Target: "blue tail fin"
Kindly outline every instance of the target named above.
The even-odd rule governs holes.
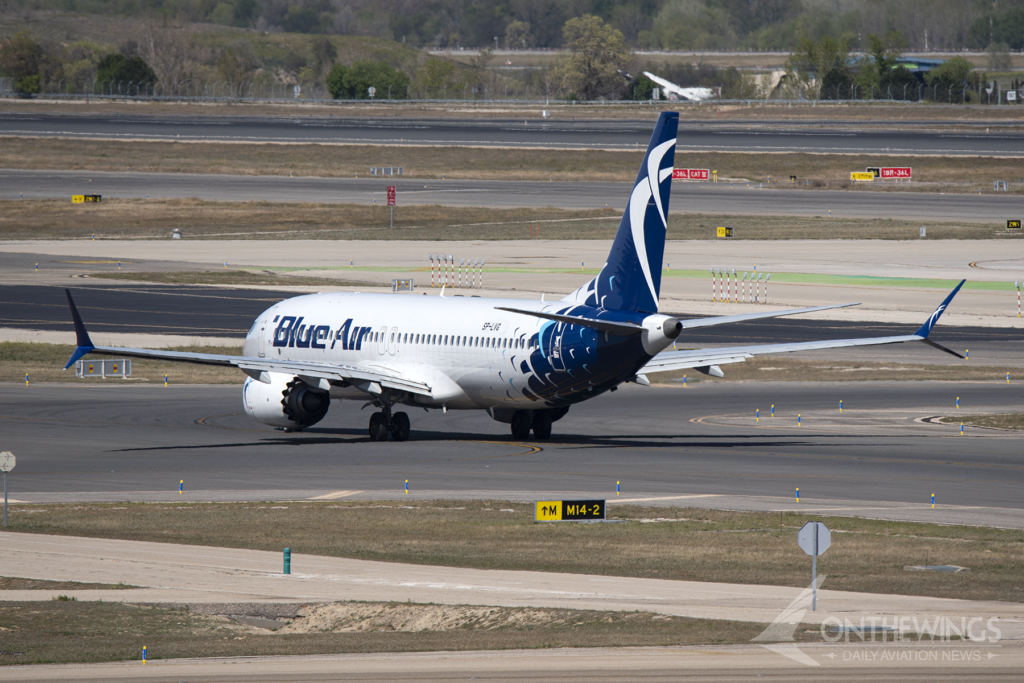
[[[565,299],[607,309],[657,313],[669,206],[669,200],[679,114],[665,111],[659,117],[607,260],[598,277]]]

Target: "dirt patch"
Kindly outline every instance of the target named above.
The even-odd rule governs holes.
[[[305,608],[299,612],[300,618],[279,629],[279,633],[390,631],[416,632],[420,631],[491,630],[510,628],[547,628],[575,625],[580,615],[574,611],[525,608],[483,607],[478,606],[388,603],[363,603],[348,602],[319,605]]]

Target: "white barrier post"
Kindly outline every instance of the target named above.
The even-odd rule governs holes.
[[[446,279],[449,287],[454,287],[454,275],[453,273],[454,259],[453,255],[449,254],[448,257],[448,279]]]
[[[744,298],[746,298],[747,282],[748,272],[744,271],[742,279],[743,288],[742,286],[740,301]]]
[[[1021,316],[1021,308],[1020,287],[1020,283],[1015,280],[1015,286],[1017,290],[1018,317],[1019,319]]]
[[[733,303],[739,303],[738,294],[738,283],[737,276],[735,268],[732,269],[733,287]]]
[[[482,276],[483,268],[486,264],[486,260],[483,258],[480,262],[480,268],[479,272],[480,276],[480,286],[482,289]]]
[[[710,269],[712,277],[712,301],[714,302],[716,301],[715,282],[715,272],[713,267]]]
[[[765,278],[765,303],[767,306],[768,300],[768,282],[770,279],[771,273],[768,273]]]
[[[434,263],[433,254],[428,254],[428,258],[430,259],[431,277],[431,288],[435,287],[434,280]]]
[[[459,277],[458,285],[461,289],[463,286],[463,271],[465,263],[465,259],[460,259],[460,263],[458,271]]]

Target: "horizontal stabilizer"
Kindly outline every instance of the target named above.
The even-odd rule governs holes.
[[[858,302],[842,304],[787,310],[763,312],[704,318],[681,320],[684,330],[689,329],[721,325],[754,320],[802,314],[860,305]]]
[[[630,323],[599,320],[595,319],[547,313],[502,307],[494,307],[498,310],[506,311],[588,328],[620,336],[628,336],[641,333],[645,329],[643,326]]]

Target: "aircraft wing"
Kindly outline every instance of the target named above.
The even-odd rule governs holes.
[[[918,330],[912,334],[895,336],[860,338],[743,346],[664,352],[657,355],[640,370],[640,374],[654,373],[693,368],[717,376],[723,376],[717,365],[741,362],[760,355],[787,353],[809,350],[891,344],[918,341],[958,357],[963,356],[929,339],[930,332],[965,281],[961,281]],[[729,316],[743,320],[744,316]],[[805,309],[801,312],[815,309]]]
[[[800,314],[860,305],[858,302],[842,304],[805,308],[763,312],[704,318],[681,320],[683,330],[688,329],[720,325],[732,323]]]
[[[380,387],[430,396],[432,387],[394,371],[376,367],[371,368],[352,365],[324,363],[312,361],[296,361],[265,358],[118,347],[98,347],[93,344],[68,290],[66,291],[76,332],[77,347],[63,369],[67,369],[87,353],[116,356],[236,367],[254,379],[269,384],[270,379],[267,373],[274,372],[288,373],[299,377],[308,384],[316,386],[323,380],[346,380],[355,387],[372,394],[380,394]]]
[[[713,97],[714,93],[711,89],[707,88],[697,87],[684,88],[652,73],[644,71],[643,74],[652,81],[662,87],[664,91],[673,93],[688,100],[700,101]]]

